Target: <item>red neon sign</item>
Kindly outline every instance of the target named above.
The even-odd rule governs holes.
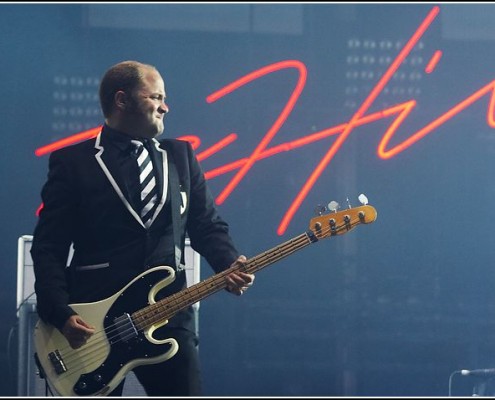
[[[290,222],[313,186],[355,128],[383,119],[395,117],[379,142],[377,149],[377,156],[384,160],[394,157],[427,135],[485,95],[491,94],[487,117],[487,124],[495,128],[495,80],[489,83],[416,132],[400,143],[391,148],[387,148],[391,139],[416,106],[414,99],[368,115],[366,113],[434,20],[439,12],[439,6],[434,6],[364,101],[349,121],[302,137],[296,140],[269,147],[271,141],[292,112],[305,85],[307,73],[305,65],[298,60],[288,60],[269,65],[244,76],[206,97],[207,103],[212,103],[240,88],[265,76],[285,69],[292,68],[298,70],[298,78],[294,88],[281,113],[256,147],[248,156],[205,172],[206,178],[211,179],[229,172],[238,170],[215,200],[220,205],[228,198],[256,162],[284,151],[291,151],[311,143],[325,139],[331,136],[337,137],[301,188],[283,217],[277,229],[277,234],[282,235],[287,229]],[[99,127],[67,138],[36,150],[36,155],[40,156],[56,149],[96,135],[102,127]],[[231,133],[215,144],[197,155],[200,161],[210,157],[236,140],[238,135]],[[433,73],[443,53],[437,49],[425,68],[426,73]],[[189,135],[178,138],[190,141],[196,150],[201,144],[200,137]]]

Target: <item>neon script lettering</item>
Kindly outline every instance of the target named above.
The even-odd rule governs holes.
[[[256,147],[248,156],[205,172],[206,179],[211,179],[232,171],[237,171],[217,197],[215,202],[220,206],[237,187],[255,163],[279,153],[294,150],[309,144],[335,136],[335,139],[301,188],[283,216],[277,230],[278,235],[284,234],[295,214],[323,172],[327,167],[355,128],[383,119],[392,118],[392,122],[382,137],[377,148],[377,156],[384,160],[394,157],[408,148],[485,95],[491,95],[487,117],[488,126],[495,127],[495,80],[489,83],[416,132],[400,143],[388,149],[390,141],[401,125],[414,109],[417,103],[414,99],[371,114],[366,113],[434,20],[440,11],[439,7],[435,6],[431,10],[361,105],[349,121],[302,137],[296,140],[269,147],[270,143],[292,112],[305,86],[307,71],[305,65],[297,60],[288,60],[269,65],[240,78],[208,96],[206,100],[209,104],[213,103],[246,85],[268,75],[291,67],[298,72],[298,78],[294,88],[282,111]],[[35,154],[40,156],[56,149],[81,140],[96,136],[102,127],[97,127],[43,147],[36,150]],[[202,161],[212,156],[238,139],[237,133],[230,133],[214,145],[198,153],[198,160]],[[438,49],[427,64],[425,72],[429,74],[434,71],[443,54]],[[197,135],[180,136],[179,139],[190,141],[195,150],[201,146],[201,140]]]

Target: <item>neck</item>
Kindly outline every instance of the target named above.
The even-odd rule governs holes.
[[[137,127],[133,127],[133,125],[128,123],[123,123],[122,121],[118,121],[110,119],[106,119],[105,124],[112,129],[121,133],[133,139],[152,139],[147,136],[143,135],[141,131]]]

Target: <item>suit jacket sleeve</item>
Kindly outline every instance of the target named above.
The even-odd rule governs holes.
[[[42,190],[43,207],[40,213],[38,222],[34,231],[31,253],[33,262],[35,277],[35,287],[38,313],[41,319],[61,329],[68,318],[75,313],[68,305],[69,299],[66,275],[67,260],[72,239],[73,218],[78,197],[73,186],[73,181],[70,177],[70,172],[59,151],[50,154],[48,178]]]
[[[227,269],[237,258],[240,255],[229,233],[229,226],[225,220],[221,217],[214,203],[213,197],[208,187],[201,167],[196,157],[190,144],[187,142],[187,151],[190,173],[190,197],[189,212],[187,224],[187,229],[191,242],[191,246],[204,257],[213,269],[217,272]]]

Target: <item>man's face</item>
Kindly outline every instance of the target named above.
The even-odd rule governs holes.
[[[164,116],[169,110],[165,102],[166,95],[163,80],[158,72],[148,68],[145,72],[143,80],[141,84],[129,97],[129,102],[126,111],[126,120],[129,127],[137,137],[153,138],[161,134],[164,129]]]

